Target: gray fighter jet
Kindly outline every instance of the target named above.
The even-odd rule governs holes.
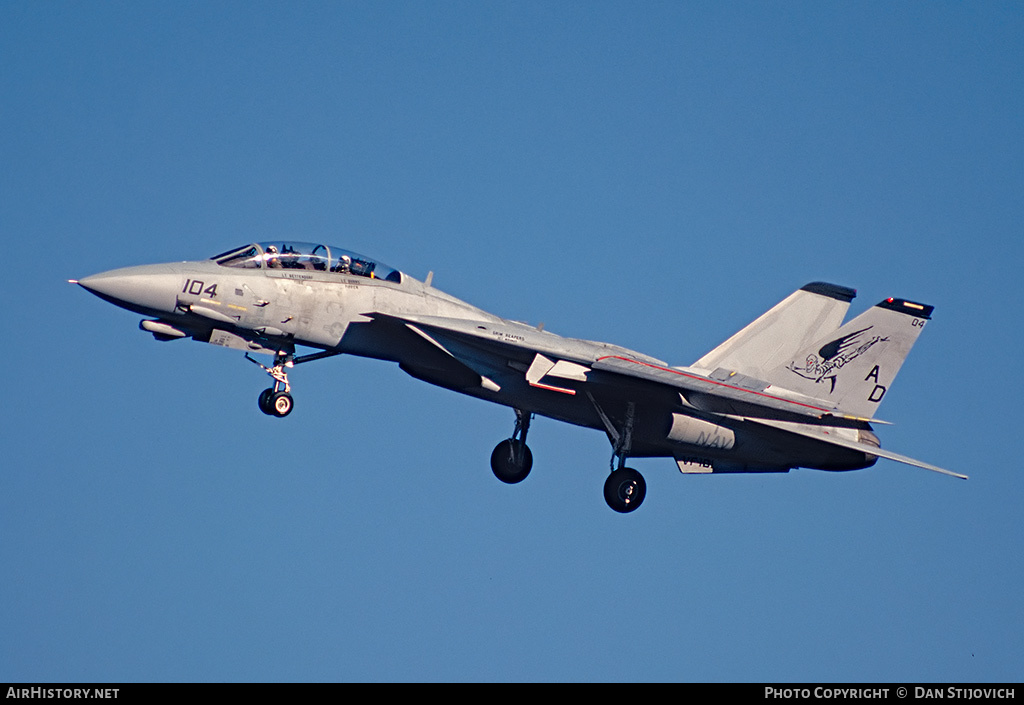
[[[802,287],[690,366],[672,366],[659,359],[610,344],[563,337],[537,327],[495,316],[431,287],[432,274],[422,282],[371,258],[333,246],[293,242],[264,242],[245,245],[207,260],[127,267],[72,281],[107,301],[146,317],[139,326],[162,342],[185,338],[241,350],[274,380],[259,396],[259,408],[270,416],[285,417],[294,409],[288,373],[297,364],[348,353],[397,363],[402,370],[420,380],[514,409],[514,432],[491,453],[491,470],[506,484],[524,481],[533,465],[526,439],[532,417],[539,415],[606,432],[612,447],[611,468],[603,489],[608,505],[618,512],[632,512],[643,502],[647,487],[641,474],[625,465],[629,457],[670,457],[682,473],[744,473],[785,472],[796,467],[835,471],[867,468],[881,457],[961,478],[965,476],[882,449],[871,424],[903,361],[931,315],[934,307],[891,297],[842,325],[855,290],[818,281]],[[272,356],[269,366],[255,360],[251,352]],[[298,345],[314,351],[296,354]]]

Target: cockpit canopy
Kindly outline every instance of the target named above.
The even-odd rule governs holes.
[[[397,283],[402,283],[402,273],[380,262],[341,248],[320,244],[282,241],[254,243],[211,257],[221,266],[252,269],[287,269],[315,271],[345,275],[355,275]]]

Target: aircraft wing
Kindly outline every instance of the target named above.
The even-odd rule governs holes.
[[[514,349],[529,359],[536,353],[576,362],[585,362],[593,359],[595,350],[599,350],[600,354],[615,355],[662,365],[667,364],[660,360],[610,343],[581,340],[560,336],[526,324],[501,319],[487,320],[475,320],[432,316],[410,315],[397,316],[377,312],[365,315],[375,319],[396,321],[421,334],[426,333],[443,343],[461,342],[479,349],[508,351]]]
[[[721,368],[712,372],[684,368],[669,368],[663,361],[610,344],[564,338],[526,325],[504,321],[470,320],[423,316],[394,316],[374,312],[373,318],[393,321],[416,333],[462,363],[473,367],[467,347],[513,354],[526,364],[527,380],[534,386],[545,386],[541,379],[548,374],[619,387],[636,385],[638,380],[677,390],[685,401],[695,408],[713,413],[760,417],[788,417],[835,418],[838,422],[867,422],[873,419],[850,415],[826,401],[773,386],[762,380]],[[574,393],[560,387],[548,387],[560,392]]]
[[[698,409],[714,413],[761,417],[765,410],[819,419],[830,416],[849,421],[869,422],[873,420],[849,415],[825,401],[777,388],[761,380],[741,374],[719,369],[707,376],[686,368],[673,368],[618,356],[605,356],[591,364],[593,370],[618,374],[676,388],[690,405]]]
[[[495,384],[486,377],[472,371],[473,362],[459,351],[464,347],[510,352],[515,348],[523,360],[532,360],[532,364],[522,366],[531,385],[575,395],[572,389],[546,385],[542,381],[549,373],[558,378],[603,386],[607,385],[634,392],[637,385],[645,383],[676,390],[684,402],[699,410],[739,418],[830,444],[963,479],[967,476],[836,434],[834,426],[857,426],[866,422],[887,423],[848,414],[827,401],[779,388],[756,378],[720,368],[708,374],[703,370],[667,367],[664,362],[615,346],[562,338],[523,324],[510,325],[507,321],[479,321],[421,316],[398,317],[375,312],[371,318],[391,321],[413,333],[435,351],[437,359],[428,370],[413,368],[406,371],[426,379],[443,372],[445,383],[454,384],[457,375],[461,385],[478,384],[488,387]],[[566,357],[566,344],[582,343],[586,348],[597,344],[618,354],[600,356],[588,364],[582,355],[571,362]],[[808,422],[783,420],[804,417]]]
[[[843,438],[834,434],[834,430],[826,426],[802,424],[766,419],[747,419],[747,420],[840,447],[864,452],[868,454],[962,479],[969,479],[968,476],[929,464],[906,456],[882,449],[874,445]]]

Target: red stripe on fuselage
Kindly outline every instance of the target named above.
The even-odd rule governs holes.
[[[605,359],[616,359],[653,368],[659,370],[668,372],[692,379],[713,384],[745,393],[756,395],[782,402],[796,405],[830,414],[832,410],[803,403],[753,390],[747,389],[708,378],[690,374],[681,371],[631,359],[618,356],[606,356],[598,359],[599,361]]]

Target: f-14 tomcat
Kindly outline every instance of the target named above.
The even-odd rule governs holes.
[[[647,492],[643,476],[625,465],[630,457],[672,457],[682,473],[782,473],[797,467],[834,471],[863,469],[884,458],[958,477],[965,476],[882,449],[872,426],[876,411],[918,335],[929,320],[934,307],[899,298],[888,298],[842,325],[855,290],[818,281],[802,287],[690,366],[674,366],[647,355],[606,343],[562,337],[546,330],[495,316],[432,287],[430,274],[423,282],[370,258],[331,245],[291,242],[259,242],[236,248],[207,260],[127,267],[72,281],[107,301],[146,317],[139,326],[162,342],[186,338],[240,350],[269,374],[274,383],[259,395],[259,409],[272,417],[288,417],[294,405],[288,371],[296,365],[341,354],[359,355],[398,363],[400,369],[419,380],[513,408],[516,420],[511,437],[498,443],[491,456],[493,474],[508,484],[525,480],[533,465],[526,439],[532,417],[538,415],[605,432],[613,449],[604,495],[611,509],[625,513],[639,508]],[[270,355],[267,366],[249,353]],[[298,345],[312,350],[297,355]]]

